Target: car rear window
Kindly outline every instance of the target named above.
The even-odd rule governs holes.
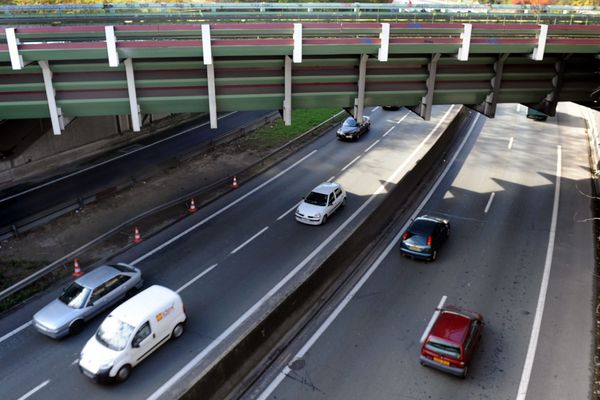
[[[426,343],[425,348],[433,352],[443,355],[455,358],[460,358],[460,348],[456,345],[439,338],[435,337],[430,337]]]
[[[409,232],[413,234],[420,235],[427,235],[431,234],[436,224],[435,222],[427,220],[418,220],[418,219],[413,222],[409,228]]]

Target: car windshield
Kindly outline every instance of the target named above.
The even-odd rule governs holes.
[[[128,340],[134,329],[134,327],[126,323],[111,315],[109,315],[101,324],[96,334],[96,340],[103,345],[113,350],[118,351],[122,350],[126,347]]]
[[[78,309],[84,306],[89,296],[91,290],[82,286],[75,282],[67,287],[59,298],[60,302],[61,301],[69,307]]]
[[[307,203],[320,206],[325,206],[327,203],[328,196],[324,194],[315,192],[311,192],[305,199],[304,201]]]
[[[452,357],[458,359],[460,358],[460,349],[457,345],[435,337],[430,337],[425,346],[428,350],[444,355]]]
[[[357,126],[357,122],[353,117],[349,117],[344,121],[343,126],[348,127],[355,127]]]

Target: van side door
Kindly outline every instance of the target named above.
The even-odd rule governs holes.
[[[135,333],[131,342],[131,359],[132,365],[135,365],[148,356],[157,346],[156,334],[153,331],[149,321],[147,321],[141,325]]]

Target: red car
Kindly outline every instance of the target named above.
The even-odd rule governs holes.
[[[421,365],[426,365],[463,378],[467,376],[469,365],[474,354],[484,326],[483,318],[480,314],[460,308],[446,305],[440,312],[427,335],[421,350],[420,361]]]

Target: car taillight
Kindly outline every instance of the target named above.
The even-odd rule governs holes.
[[[406,240],[408,237],[408,233],[409,232],[405,231],[402,237],[402,240]]]
[[[431,246],[432,241],[432,237],[430,234],[427,239],[427,245],[430,246]]]

